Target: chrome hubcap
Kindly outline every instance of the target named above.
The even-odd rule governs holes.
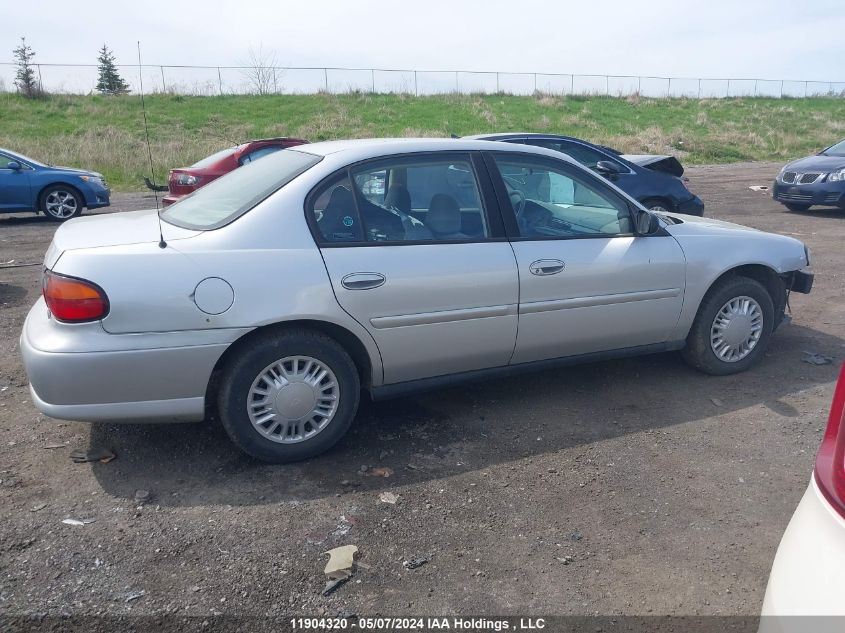
[[[710,341],[712,350],[719,359],[728,362],[737,362],[748,356],[758,343],[763,331],[763,312],[756,300],[747,296],[740,296],[727,301],[718,312],[711,327]]]
[[[247,404],[248,416],[255,429],[265,437],[275,442],[290,444],[310,439],[324,429],[331,421],[336,413],[340,395],[338,381],[330,368],[319,360],[305,356],[290,356],[272,363],[259,373],[250,387]]]
[[[73,216],[77,210],[77,202],[74,196],[70,192],[63,190],[57,190],[48,195],[45,202],[46,210],[51,215],[57,218],[68,218]]]

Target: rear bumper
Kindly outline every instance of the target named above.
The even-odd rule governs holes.
[[[787,184],[775,180],[772,190],[773,199],[783,204],[791,204],[812,206],[830,206],[845,209],[845,182],[825,182],[814,184],[801,185]]]
[[[698,216],[703,216],[704,210],[704,204],[702,200],[694,195],[691,199],[678,202],[676,212],[684,214]]]
[[[215,364],[229,344],[219,342],[185,346],[162,346],[162,335],[116,335],[105,333],[100,323],[72,325],[58,323],[50,316],[41,298],[27,316],[19,342],[34,404],[43,414],[62,419],[92,421],[198,421],[203,419],[206,389]]]
[[[788,525],[775,556],[762,608],[761,631],[789,631],[828,630],[823,625],[828,619],[830,624],[837,624],[840,632],[845,624],[845,601],[842,597],[842,588],[845,584],[845,522],[826,501],[813,479]],[[813,621],[793,616],[840,616],[835,620],[831,618],[818,618]]]

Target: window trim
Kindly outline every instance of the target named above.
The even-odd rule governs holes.
[[[507,230],[490,175],[482,157],[478,151],[448,150],[450,151],[432,151],[391,154],[370,158],[348,164],[323,178],[309,191],[305,198],[303,208],[307,225],[318,248],[364,248],[386,246],[403,246],[508,242]],[[427,240],[349,241],[336,242],[326,241],[320,231],[313,213],[313,206],[324,185],[339,176],[347,178],[354,188],[353,169],[375,163],[389,162],[393,159],[412,161],[422,158],[447,161],[454,157],[461,157],[469,163],[475,176],[482,213],[487,222],[489,236],[480,238],[476,237],[464,239],[442,240],[431,239]],[[357,196],[353,194],[359,221],[361,217]]]
[[[619,237],[637,237],[635,211],[630,202],[604,183],[588,168],[580,164],[574,165],[568,162],[543,155],[499,150],[485,150],[482,155],[492,180],[497,199],[504,221],[509,241],[516,242],[549,241],[583,239],[607,239]],[[632,231],[625,233],[606,233],[565,236],[524,236],[520,235],[517,219],[511,204],[504,181],[496,163],[496,156],[514,157],[518,160],[534,160],[541,164],[545,163],[565,173],[580,172],[579,176],[595,187],[598,191],[623,205],[628,211]]]

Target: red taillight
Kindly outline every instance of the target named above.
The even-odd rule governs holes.
[[[109,310],[109,303],[105,292],[97,285],[88,281],[62,275],[46,270],[42,282],[42,292],[47,306],[56,319],[68,322],[83,322],[101,319],[107,315]]]
[[[815,472],[815,478],[818,485],[823,494],[840,515],[845,516],[845,424],[842,419],[845,415],[845,365],[843,365],[835,390],[826,430],[816,459]]]

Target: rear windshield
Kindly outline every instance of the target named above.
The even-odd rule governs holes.
[[[215,163],[221,159],[231,155],[237,150],[238,150],[240,146],[236,146],[221,150],[191,165],[191,168],[205,168]]]
[[[160,216],[166,222],[185,228],[197,230],[211,230],[226,225],[252,208],[270,195],[319,162],[322,157],[290,149],[277,152],[237,169],[199,189],[195,192],[161,211]]]

